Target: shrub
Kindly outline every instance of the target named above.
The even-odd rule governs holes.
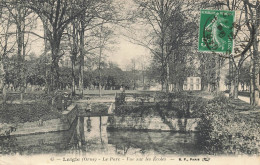
[[[92,104],[91,106],[91,110],[96,113],[100,113],[103,114],[107,113],[108,107],[109,109],[108,105],[104,104],[97,103],[99,104]]]
[[[159,116],[159,114],[157,110],[155,109],[154,105],[143,105],[139,106],[127,105],[122,105],[120,106],[114,111],[116,116],[125,116],[140,117],[157,116]]]
[[[254,119],[248,120],[244,114],[240,114],[236,112],[230,105],[229,100],[221,95],[218,95],[208,104],[201,114],[201,120],[198,127],[199,133],[199,145],[210,154],[259,154],[260,144],[260,136],[259,123]]]
[[[124,115],[128,114],[129,115],[133,115],[134,113],[138,113],[137,116],[140,115],[146,115],[147,117],[146,113],[151,114],[151,116],[155,116],[155,115],[159,116],[163,118],[167,117],[170,118],[176,118],[176,117],[180,118],[184,117],[187,118],[194,117],[198,117],[200,113],[200,109],[204,108],[207,102],[203,99],[195,96],[191,96],[184,92],[180,92],[170,93],[166,94],[165,92],[157,92],[154,97],[156,101],[155,104],[151,103],[145,104],[138,104],[135,102],[126,104],[125,99],[125,97],[123,96],[118,95],[116,99],[116,114],[119,115]],[[147,94],[137,94],[133,95],[134,98],[138,98],[142,96],[145,98]],[[131,104],[133,107],[129,106]],[[126,106],[121,106],[124,105]]]
[[[121,92],[123,93],[117,93],[115,99],[115,104],[116,108],[121,105],[125,105],[126,103],[125,99],[126,97],[126,96],[125,92]]]

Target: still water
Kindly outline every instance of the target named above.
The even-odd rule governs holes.
[[[71,130],[66,131],[47,133],[18,136],[12,136],[5,139],[2,138],[1,142],[0,154],[15,154],[24,155],[47,154],[75,154],[73,155],[82,154],[128,155],[126,156],[134,155],[184,155],[198,155],[203,154],[196,145],[197,144],[196,133],[178,133],[166,132],[144,131],[116,130],[107,130],[107,117],[80,117],[75,120],[70,129]]]

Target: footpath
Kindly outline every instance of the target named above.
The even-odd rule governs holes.
[[[258,106],[254,106],[250,105],[250,98],[248,97],[242,96],[238,96],[238,99],[234,100],[235,99],[230,100],[231,104],[238,113],[248,115],[255,117],[260,116],[260,107]],[[214,97],[211,93],[207,92],[203,92],[199,94],[198,95],[198,96],[209,100],[213,99]],[[226,92],[225,95],[227,97],[229,96]]]
[[[258,106],[254,106],[250,105],[250,98],[248,97],[242,96],[238,96],[238,99],[236,100],[231,100],[231,102],[234,106],[235,109],[239,111],[239,113],[244,114],[259,113],[260,113],[260,107]],[[224,94],[227,96],[228,98],[228,94]]]

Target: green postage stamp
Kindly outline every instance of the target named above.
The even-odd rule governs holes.
[[[208,52],[229,53],[227,54],[232,53],[233,49],[233,34],[235,15],[235,11],[231,11],[211,10],[201,10],[200,17],[200,21],[199,40],[199,44],[198,51]]]

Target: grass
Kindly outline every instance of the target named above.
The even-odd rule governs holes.
[[[248,91],[238,91],[238,94],[239,96],[250,97],[250,92]],[[229,93],[228,89],[227,91],[226,89],[225,93]]]
[[[34,91],[36,92],[25,93],[24,96],[24,102],[20,102],[20,93],[15,92],[7,93],[7,103],[5,104],[0,105],[0,123],[20,123],[37,121],[41,119],[42,120],[47,120],[57,118],[58,118],[62,115],[56,110],[52,111],[51,108],[51,96],[46,94],[42,91]],[[18,101],[21,103],[14,104],[13,101]],[[27,102],[30,101],[34,101],[30,103]]]
[[[0,107],[0,123],[18,123],[31,122],[40,120],[40,119],[44,121],[46,120],[53,119],[61,117],[61,113],[55,110],[56,111],[52,111],[50,105],[42,102],[37,102],[39,103],[31,104],[7,104],[3,106]]]

